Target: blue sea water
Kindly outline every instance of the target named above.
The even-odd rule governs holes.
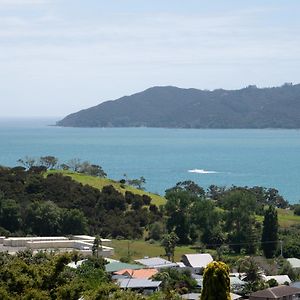
[[[47,126],[55,123],[55,119],[0,119],[0,165],[15,166],[18,159],[26,156],[37,157],[45,155],[53,155],[59,157],[61,163],[72,158],[77,158],[101,165],[111,178],[120,180],[125,172],[129,178],[145,177],[147,190],[158,193],[163,194],[166,188],[172,187],[179,181],[190,179],[206,188],[211,184],[231,186],[231,185],[248,186],[256,185],[277,188],[283,196],[292,203],[298,203],[300,198],[300,130],[245,130],[173,129],[135,128],[64,128]]]

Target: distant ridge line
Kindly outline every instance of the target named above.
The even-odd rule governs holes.
[[[253,85],[237,90],[216,89],[211,91],[191,88],[180,88],[172,86],[156,86],[135,94],[104,102],[98,105],[69,115],[57,122],[56,126],[73,127],[151,127],[174,128],[246,128],[300,128],[300,84],[287,83],[279,87],[259,88]]]

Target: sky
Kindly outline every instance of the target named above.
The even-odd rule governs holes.
[[[218,88],[237,89],[254,84],[260,87],[277,86],[287,82],[300,83],[300,0],[212,0],[208,1],[196,0],[21,0],[0,0],[0,118],[9,117],[30,117],[57,116],[62,117],[70,113],[99,104],[104,101],[114,99],[141,91],[153,86],[171,85],[185,88],[214,89]]]

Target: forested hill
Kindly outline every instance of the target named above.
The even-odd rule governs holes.
[[[219,89],[212,91],[192,89],[185,89],[174,87],[154,87],[141,92],[112,101],[103,102],[97,106],[89,108],[67,116],[56,124],[60,126],[73,127],[142,127],[195,128],[300,128],[300,85],[285,84],[281,87],[263,88],[252,86],[238,90],[229,90]]]

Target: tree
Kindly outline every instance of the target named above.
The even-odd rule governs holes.
[[[227,210],[225,214],[225,228],[229,233],[229,239],[230,243],[234,244],[232,247],[235,251],[239,253],[241,249],[243,244],[246,245],[246,248],[252,248],[251,243],[255,242],[252,235],[255,224],[255,217],[256,199],[253,193],[241,188],[230,191],[223,197],[221,201],[223,208]]]
[[[262,241],[262,247],[264,254],[266,258],[270,258],[274,257],[275,254],[277,249],[278,239],[278,219],[277,212],[274,206],[269,206],[269,207],[265,212],[265,214],[263,224],[263,229],[261,243]]]
[[[207,265],[204,271],[203,284],[203,289],[201,295],[201,300],[231,300],[230,293],[230,287],[229,268],[226,264],[222,262],[218,262],[214,261]]]
[[[93,244],[92,249],[93,256],[96,256],[98,259],[99,255],[99,247],[101,252],[102,250],[102,243],[101,239],[99,235],[97,235],[94,240]]]
[[[162,242],[162,246],[164,247],[166,256],[168,257],[168,260],[170,260],[174,261],[174,258],[175,248],[179,239],[178,239],[177,235],[173,232],[171,232],[171,233],[164,236]]]
[[[17,160],[17,162],[24,166],[27,169],[29,169],[35,165],[36,165],[36,159],[32,157],[26,156],[23,158],[21,158]]]
[[[194,182],[190,180],[185,181],[176,183],[175,187],[173,187],[169,189],[166,190],[166,194],[173,192],[183,191],[187,192],[193,196],[199,197],[203,197],[205,196],[205,192],[203,188],[198,185]]]
[[[39,235],[55,235],[60,233],[61,219],[61,209],[54,203],[50,201],[44,202],[35,202],[30,205],[26,213],[26,226],[31,229],[31,233]]]
[[[78,172],[81,173],[86,174],[91,176],[100,177],[106,177],[107,175],[103,170],[101,166],[92,164],[87,161],[84,161],[82,164],[81,162],[77,169]]]
[[[220,219],[220,213],[215,209],[215,205],[211,200],[205,199],[200,199],[193,205],[193,209],[191,211],[191,221],[202,234],[201,239],[203,243],[210,244],[221,242],[222,244],[222,240],[218,240],[214,239],[219,235],[216,235],[218,226]]]
[[[127,179],[126,182],[127,184],[137,188],[137,189],[144,190],[145,190],[145,187],[144,186],[146,182],[146,179],[142,176],[138,179]]]
[[[61,233],[66,234],[85,234],[87,231],[87,225],[88,221],[83,212],[78,209],[73,209],[67,210],[69,209],[63,209],[61,215],[62,213],[61,220]]]
[[[296,204],[295,206],[294,204],[294,214],[298,216],[300,216],[300,204]]]
[[[45,166],[48,169],[54,169],[58,162],[58,158],[57,158],[53,156],[42,156],[44,157],[40,157],[40,161],[41,165]]]
[[[79,169],[81,164],[81,160],[77,158],[74,158],[70,160],[67,163],[68,166],[72,171],[77,172],[78,172]]]
[[[0,194],[0,227],[2,227],[11,232],[13,232],[19,229],[20,223],[20,216],[21,218],[20,211],[20,206],[15,200],[11,199],[4,199],[4,196]]]
[[[239,272],[244,271],[246,275],[244,279],[247,283],[244,288],[244,293],[248,293],[259,290],[265,288],[265,285],[262,279],[262,273],[259,267],[253,258],[247,258],[243,260],[240,262]]]
[[[167,202],[165,206],[166,213],[168,217],[167,222],[167,228],[168,232],[174,231],[179,238],[178,242],[181,244],[186,244],[190,243],[190,239],[189,235],[190,231],[191,223],[190,219],[191,215],[191,208],[193,204],[198,198],[190,194],[189,192],[180,190],[176,191],[172,190],[167,192],[166,196]]]

